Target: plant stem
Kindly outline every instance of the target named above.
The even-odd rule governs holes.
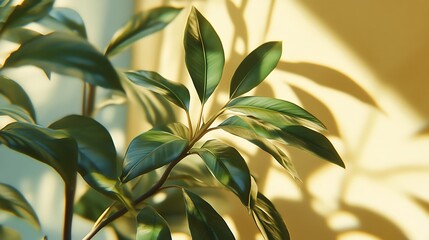
[[[193,134],[192,120],[191,119],[189,111],[186,111],[187,118],[188,122],[189,132],[189,138],[192,138]]]
[[[203,118],[204,106],[204,102],[201,107],[200,113],[199,114],[198,121],[196,127],[196,133],[204,123],[203,122]]]
[[[64,220],[63,239],[66,240],[71,240],[72,238],[72,228],[73,212],[74,202],[75,188],[75,184],[72,184],[72,186],[66,186],[65,193],[65,213]]]
[[[89,86],[87,99],[86,104],[86,109],[85,116],[91,116],[93,113],[95,104],[95,100],[96,88],[94,85],[90,84],[88,84]]]

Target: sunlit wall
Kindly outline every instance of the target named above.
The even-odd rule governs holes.
[[[309,154],[293,149],[289,152],[299,172],[303,183],[294,181],[272,161],[266,163],[267,155],[257,150],[249,150],[249,144],[241,149],[256,175],[263,192],[271,198],[283,216],[293,239],[339,239],[343,240],[362,239],[429,239],[429,186],[429,143],[428,132],[429,103],[427,67],[429,63],[429,2],[420,0],[402,1],[353,1],[233,0],[180,1],[176,0],[161,3],[185,8],[179,17],[164,31],[140,42],[133,52],[134,68],[159,71],[165,77],[192,85],[183,62],[183,31],[191,5],[196,6],[215,28],[223,42],[227,59],[223,81],[213,103],[215,109],[224,98],[228,90],[228,81],[242,58],[265,41],[283,41],[283,55],[276,69],[253,94],[277,97],[295,102],[313,113],[328,126],[329,136],[347,165],[345,170],[327,163]],[[232,206],[224,213],[230,217],[229,223],[237,232],[238,239],[260,239],[256,229],[239,202],[230,199]],[[137,1],[141,10],[161,5],[160,0]],[[133,136],[140,130],[132,125],[129,135]],[[135,124],[136,113],[131,112],[129,121]],[[192,102],[193,106],[198,106],[198,102]]]

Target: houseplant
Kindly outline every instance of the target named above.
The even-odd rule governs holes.
[[[10,52],[3,64],[1,71],[27,65],[39,67],[49,76],[52,71],[84,80],[82,115],[70,115],[60,119],[47,126],[37,124],[36,113],[26,92],[14,80],[1,76],[0,91],[8,101],[0,107],[0,113],[16,120],[0,130],[0,143],[16,151],[27,155],[52,167],[63,179],[65,186],[65,212],[63,239],[71,239],[73,212],[94,221],[94,227],[84,239],[91,239],[101,229],[111,224],[119,238],[152,238],[169,239],[171,235],[170,226],[172,222],[166,220],[159,202],[152,200],[157,194],[162,193],[183,203],[191,236],[196,239],[234,239],[234,236],[220,214],[204,200],[204,189],[225,189],[235,194],[254,219],[263,236],[267,239],[288,239],[289,235],[281,217],[273,205],[257,188],[257,182],[251,174],[245,161],[239,151],[219,140],[209,138],[212,131],[223,131],[249,141],[272,156],[294,179],[299,177],[283,148],[286,144],[302,148],[344,168],[342,160],[328,139],[318,132],[325,127],[318,119],[297,105],[284,100],[260,96],[244,95],[261,83],[276,66],[282,53],[282,42],[267,42],[255,49],[241,62],[230,81],[229,98],[214,115],[206,116],[206,105],[221,80],[225,61],[221,40],[209,22],[193,7],[190,12],[184,35],[185,62],[200,102],[198,117],[190,114],[190,93],[187,87],[177,82],[165,79],[159,73],[141,70],[122,71],[114,68],[109,57],[119,53],[135,41],[165,27],[182,10],[170,7],[157,8],[135,16],[115,34],[105,52],[101,53],[88,42],[83,22],[77,13],[70,9],[53,8],[54,0],[26,1],[18,5],[11,1],[3,1],[1,12],[2,23],[0,31],[2,39],[18,43],[20,47]],[[110,134],[102,124],[92,118],[94,111],[94,98],[96,87],[110,89],[123,96],[138,94],[135,86],[141,86],[153,93],[164,103],[171,103],[186,115],[187,123],[173,121],[157,126],[135,137],[130,143],[124,156],[118,156]],[[12,186],[1,183],[0,208],[40,228],[37,216],[23,195]],[[76,182],[82,178],[87,182],[88,192],[79,199],[75,199]],[[128,221],[136,223],[132,232],[123,230],[119,225],[114,225],[119,221]],[[198,161],[205,168],[190,169],[184,163]],[[41,25],[46,31],[37,31],[27,27],[30,23]],[[2,234],[13,236],[18,234],[9,228],[2,227]]]

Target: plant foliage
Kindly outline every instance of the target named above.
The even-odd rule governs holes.
[[[267,42],[258,47],[243,59],[230,80],[229,98],[217,112],[205,120],[204,106],[215,91],[222,78],[225,58],[221,39],[207,19],[195,8],[191,8],[183,38],[186,66],[195,88],[190,89],[182,84],[162,77],[159,73],[143,70],[132,70],[123,72],[115,68],[109,58],[121,52],[135,42],[166,27],[182,10],[171,7],[161,7],[137,14],[113,36],[104,53],[99,52],[86,38],[86,29],[83,21],[77,12],[71,9],[54,7],[54,0],[25,0],[18,4],[14,1],[2,1],[0,11],[0,28],[1,40],[19,44],[18,48],[10,52],[1,69],[0,76],[0,93],[4,100],[0,107],[0,115],[10,116],[14,121],[0,130],[0,144],[48,165],[60,175],[64,182],[66,200],[63,239],[72,239],[72,227],[73,212],[94,222],[94,226],[84,239],[91,239],[103,228],[111,224],[119,239],[171,239],[171,213],[154,200],[154,196],[163,192],[184,210],[174,212],[187,219],[190,235],[195,239],[235,239],[234,235],[218,210],[205,200],[200,188],[224,189],[234,193],[253,218],[264,239],[289,239],[289,234],[280,214],[272,203],[260,192],[243,156],[234,146],[228,145],[221,140],[210,138],[210,131],[223,131],[247,140],[270,155],[295,178],[300,178],[284,148],[290,146],[301,148],[344,168],[344,163],[329,140],[321,132],[325,127],[316,117],[294,103],[285,100],[261,96],[242,96],[256,87],[274,70],[280,59],[282,51],[282,42]],[[107,88],[124,97],[138,96],[145,112],[156,114],[160,111],[143,99],[155,99],[164,103],[169,102],[186,112],[187,124],[173,121],[166,124],[159,124],[135,137],[129,145],[124,156],[118,155],[109,132],[93,115],[94,91],[95,87]],[[30,64],[41,69],[49,76],[53,72],[81,79],[85,88],[90,87],[90,93],[83,92],[83,115],[67,115],[47,126],[37,125],[36,112],[29,96],[17,82],[4,75],[4,69],[13,69]],[[24,220],[40,230],[44,227],[39,221],[35,212],[22,194],[12,186],[0,183],[0,210]],[[193,89],[200,99],[200,115],[195,119],[190,113],[190,93]],[[86,181],[88,190],[77,202],[74,195],[79,174]],[[6,226],[0,225],[0,239],[14,239],[20,234]],[[33,22],[51,30],[47,33],[31,29],[27,26]],[[206,167],[200,169],[194,159]],[[146,93],[140,93],[137,86],[145,89]]]

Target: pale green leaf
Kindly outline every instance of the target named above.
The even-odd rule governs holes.
[[[126,182],[138,176],[163,166],[177,159],[188,145],[188,140],[179,137],[167,132],[155,130],[150,130],[133,139],[127,150],[123,164],[123,171],[121,177],[121,182]]]
[[[29,203],[21,193],[13,187],[9,185],[0,183],[0,211],[5,211],[29,223],[37,229],[40,230],[40,224],[36,214],[33,209]]]
[[[186,26],[184,39],[185,55],[185,62],[190,75],[199,97],[201,103],[205,103],[217,87],[221,79],[225,60],[223,47],[219,37],[212,26],[196,8],[192,8]]]
[[[236,70],[231,80],[230,89],[230,97],[231,99],[239,96],[249,91],[261,83],[272,71],[277,65],[282,53],[282,42],[268,42],[263,44],[250,53],[240,64]]]
[[[161,7],[152,9],[147,12],[141,12],[137,14],[132,18],[121,28],[116,32],[106,50],[105,55],[110,57],[122,51],[130,45],[140,39],[144,37],[160,30],[164,28],[179,14],[181,10],[180,8],[166,7]]]
[[[52,9],[47,16],[39,20],[38,23],[46,27],[55,31],[67,31],[72,32],[77,34],[83,38],[87,38],[86,30],[84,22],[82,18],[78,12],[70,8],[58,7]]]
[[[29,97],[25,91],[19,84],[12,80],[6,77],[2,76],[0,76],[0,94],[4,95],[10,102],[12,104],[20,106],[28,112],[33,120],[35,121],[36,117],[35,111],[31,101]]]
[[[285,224],[280,214],[276,209],[272,203],[262,193],[258,193],[257,200],[254,208],[252,212],[252,216],[260,231],[266,240],[289,240],[290,238],[289,233]]]
[[[7,104],[5,105],[0,105],[0,115],[5,115],[10,117],[16,120],[16,121],[28,123],[34,123],[34,121],[26,110],[19,106],[11,104]]]
[[[240,97],[233,100],[227,105],[226,109],[236,112],[239,112],[260,119],[280,128],[284,126],[292,125],[303,124],[325,129],[325,126],[314,116],[302,108],[295,104],[284,100],[267,97],[253,96],[249,96],[245,97]]]
[[[216,211],[213,207],[197,195],[187,190],[183,190],[183,194],[185,202],[189,228],[193,239],[201,239],[222,240],[226,240],[235,239],[235,238],[228,226],[220,215]]]
[[[125,73],[130,81],[131,80],[134,83],[145,88],[146,89],[159,94],[163,96],[170,101],[188,112],[189,110],[190,95],[187,88],[183,85],[179,83],[168,80],[163,77],[156,72],[146,71],[140,70],[142,71],[129,72]]]
[[[19,232],[11,228],[0,225],[0,239],[5,240],[20,240],[21,238]]]
[[[153,129],[155,129],[161,131],[167,132],[180,137],[184,139],[190,139],[188,127],[183,124],[183,123],[178,122],[174,122],[166,125],[159,126]]]
[[[209,140],[200,148],[196,148],[192,149],[191,153],[197,153],[204,161],[207,167],[220,183],[221,183],[237,195],[245,206],[250,206],[250,195],[251,181],[250,172],[245,161],[237,150],[217,140]]]
[[[55,32],[47,35],[36,37],[24,43],[6,59],[3,68],[18,67],[28,65],[33,65],[42,69],[48,72],[52,71],[67,75],[81,78],[91,84],[111,89],[122,90],[118,75],[109,60],[99,52],[88,42],[84,39],[74,34],[62,32]]]
[[[281,129],[283,134],[281,136],[285,142],[294,146],[302,148],[311,152],[324,159],[341,167],[345,168],[345,165],[341,158],[330,141],[325,136],[320,133],[305,127],[296,125],[294,126],[286,126]]]
[[[167,222],[155,209],[150,206],[147,206],[140,210],[137,216],[137,225],[138,223],[137,229],[136,240],[155,240],[159,239],[166,240],[171,240],[171,233]]]

